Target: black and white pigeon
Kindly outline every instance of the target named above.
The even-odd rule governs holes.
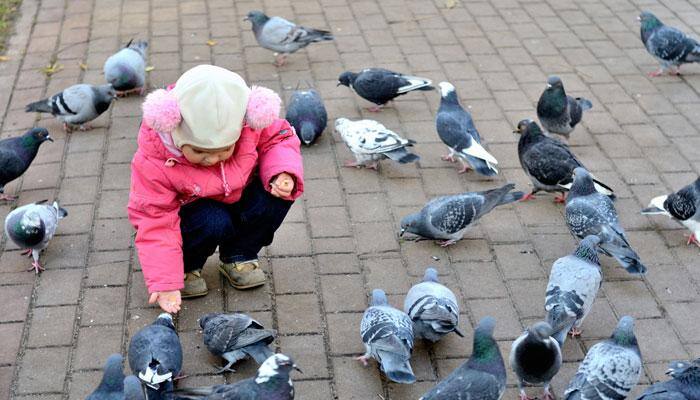
[[[456,297],[451,290],[439,282],[437,270],[429,266],[424,273],[423,281],[412,286],[404,299],[404,311],[413,320],[413,330],[415,338],[427,340],[434,343],[438,341],[444,336],[452,332],[464,337],[458,328],[459,318],[459,308]]]
[[[410,361],[414,339],[411,319],[407,314],[389,305],[385,292],[379,289],[373,289],[370,307],[365,310],[361,323],[360,332],[362,340],[366,350],[365,354],[357,358],[366,367],[370,358],[374,358],[379,362],[381,371],[393,382],[407,384],[415,382],[416,378],[411,368]]]
[[[624,230],[619,223],[617,213],[613,203],[609,197],[597,192],[590,174],[584,168],[578,167],[574,171],[574,181],[566,200],[565,213],[566,221],[571,233],[580,239],[584,238],[589,235],[596,235],[600,237],[599,249],[602,253],[615,258],[630,274],[644,274],[647,268],[643,265],[638,255],[631,247]]]
[[[121,354],[113,354],[108,357],[104,367],[102,379],[98,386],[85,400],[124,400],[124,382],[125,376],[123,372],[123,362],[124,360]]]
[[[262,47],[278,53],[276,59],[276,65],[281,66],[285,64],[287,55],[307,46],[312,43],[324,41],[333,40],[333,36],[330,31],[309,28],[297,25],[283,18],[275,16],[269,17],[262,12],[263,11],[250,11],[244,19],[251,22],[253,32],[258,43]]]
[[[700,43],[676,28],[664,25],[654,14],[648,11],[643,11],[638,18],[641,22],[640,31],[642,42],[647,50],[660,64],[659,70],[647,74],[652,77],[661,75],[667,70],[672,74],[680,75],[680,65],[688,63],[700,62]]]
[[[30,255],[33,259],[32,266],[28,271],[35,271],[37,274],[44,270],[43,266],[39,262],[40,253],[46,248],[56,231],[59,220],[67,216],[67,211],[59,206],[58,201],[51,204],[46,204],[46,200],[19,207],[10,212],[6,217],[4,228],[7,235],[17,246],[25,250],[22,254]]]
[[[470,359],[457,368],[446,378],[420,398],[419,400],[446,400],[469,399],[500,400],[505,392],[506,382],[506,371],[503,359],[498,345],[493,336],[495,324],[495,319],[491,317],[485,317],[479,323],[474,332],[473,349]]]
[[[209,313],[200,318],[199,323],[203,331],[203,341],[209,351],[213,354],[224,358],[229,363],[218,371],[220,373],[225,371],[236,372],[230,367],[238,361],[251,356],[259,365],[275,353],[268,347],[274,340],[276,332],[264,328],[262,324],[245,314],[234,313],[230,314],[220,313]]]
[[[592,108],[592,104],[590,100],[580,97],[575,98],[567,95],[562,82],[558,76],[549,76],[547,80],[547,85],[540,98],[537,105],[537,115],[542,125],[547,132],[562,135],[568,139],[571,133],[582,118],[583,112]]]
[[[569,384],[563,396],[564,400],[616,400],[625,399],[632,388],[638,383],[642,369],[642,358],[634,332],[634,318],[625,315],[620,320],[610,339],[605,340],[594,345],[589,349],[576,374]]]
[[[294,91],[288,105],[285,118],[294,128],[302,143],[308,146],[315,142],[325,129],[328,119],[327,112],[320,94],[314,89]]]
[[[335,129],[341,136],[343,140],[355,157],[355,161],[349,161],[345,163],[345,167],[364,167],[377,170],[379,166],[379,160],[388,158],[401,164],[416,162],[420,157],[412,153],[408,152],[407,148],[412,146],[417,142],[404,138],[387,128],[382,124],[376,121],[367,119],[363,120],[352,121],[346,118],[338,118],[335,122]]]
[[[366,109],[374,113],[380,111],[383,106],[397,97],[416,90],[423,91],[435,90],[430,79],[420,77],[407,75],[380,68],[366,68],[357,73],[346,71],[340,74],[338,80],[338,86],[343,85],[352,89],[362,98],[376,104],[377,105]]]
[[[4,193],[4,186],[8,183],[18,178],[27,170],[37,154],[40,146],[47,141],[54,142],[45,128],[32,128],[19,137],[13,137],[0,140],[0,200],[14,201],[16,196],[11,196]]]
[[[552,327],[546,322],[537,322],[530,327],[512,343],[510,355],[510,366],[517,376],[521,400],[532,400],[526,395],[525,384],[538,385],[543,385],[543,400],[555,400],[549,389],[551,380],[558,372],[562,363],[562,356],[559,344],[552,336]]]
[[[589,235],[582,240],[574,252],[555,261],[551,270],[547,287],[545,302],[546,320],[553,329],[552,335],[562,347],[569,332],[573,337],[581,334],[580,327],[591,309],[602,282],[602,274],[597,252],[597,248],[600,241],[599,236]]]
[[[25,111],[29,112],[50,113],[63,123],[64,129],[68,132],[72,131],[73,127],[78,126],[80,130],[86,130],[91,129],[88,123],[98,117],[108,109],[112,102],[116,97],[116,92],[111,84],[96,86],[88,84],[77,84],[67,88],[61,92],[50,97],[27,105]]]
[[[162,399],[165,393],[173,389],[173,381],[181,371],[183,359],[182,347],[174,326],[172,316],[167,313],[161,313],[154,322],[138,331],[131,339],[128,350],[128,359],[131,370],[147,387],[147,399]]]
[[[541,191],[561,193],[555,199],[555,203],[564,203],[566,193],[573,182],[573,170],[577,167],[583,167],[582,163],[578,160],[569,147],[560,141],[547,136],[542,131],[537,123],[529,119],[519,121],[517,128],[514,132],[521,135],[518,144],[518,154],[521,166],[530,179],[533,185],[533,190],[522,199],[523,201],[534,198],[537,192]],[[614,199],[615,197],[611,188],[594,177],[592,178],[597,191]]]
[[[454,86],[447,82],[439,83],[441,99],[436,119],[436,126],[438,134],[443,143],[449,148],[450,153],[441,159],[452,162],[459,160],[463,166],[458,173],[466,173],[471,167],[483,176],[493,176],[499,174],[496,166],[499,162],[481,145],[481,137],[475,126],[470,113],[461,106]]]
[[[666,374],[672,377],[670,380],[656,383],[647,388],[636,400],[695,400],[700,399],[700,358],[689,362],[679,361],[670,363]]]
[[[524,193],[519,191],[513,191],[515,184],[507,184],[499,188],[478,192],[469,192],[435,198],[429,201],[420,212],[408,215],[401,220],[400,237],[407,231],[424,238],[440,240],[439,244],[443,247],[453,244],[462,238],[469,227],[484,215],[488,213],[497,206],[511,203],[517,201],[523,197]]]
[[[659,214],[665,215],[678,221],[692,232],[686,244],[694,243],[700,247],[700,176],[694,182],[673,193],[656,197],[651,200],[649,206],[641,211],[642,214],[652,215]]]
[[[199,388],[180,388],[172,392],[170,398],[175,399],[208,400],[293,400],[295,394],[292,380],[290,376],[292,369],[302,372],[291,358],[283,354],[274,354],[264,361],[258,370],[256,376],[233,383]]]
[[[126,46],[119,51],[108,58],[104,64],[103,71],[106,79],[116,91],[117,96],[125,96],[131,93],[138,93],[142,96],[145,92],[146,56],[146,50],[149,42],[141,40],[135,41],[133,39],[128,42]]]

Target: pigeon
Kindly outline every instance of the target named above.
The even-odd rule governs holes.
[[[648,207],[642,210],[641,213],[650,215],[661,214],[665,215],[678,221],[692,232],[687,242],[687,245],[694,243],[700,247],[700,176],[695,181],[676,192],[668,195],[659,196],[652,199]]]
[[[505,392],[506,382],[506,372],[504,362],[499,347],[493,336],[495,324],[495,319],[491,317],[485,317],[479,323],[474,332],[472,356],[467,361],[457,368],[446,378],[420,398],[419,400],[448,400],[469,399],[500,400]]]
[[[327,112],[322,99],[318,92],[313,89],[295,91],[291,97],[287,109],[285,118],[294,128],[302,143],[308,146],[315,142],[318,137],[322,134],[327,124]]]
[[[655,383],[644,391],[636,400],[693,400],[700,399],[700,358],[690,362],[683,362],[679,361],[671,363],[666,374],[673,378],[667,381]]]
[[[274,354],[264,361],[258,370],[256,376],[230,384],[226,384],[197,388],[182,388],[175,390],[170,394],[172,399],[209,400],[294,400],[294,388],[290,374],[292,369],[302,372],[291,358],[283,354]]]
[[[558,259],[553,263],[546,291],[545,309],[547,313],[546,320],[553,329],[552,335],[562,347],[568,333],[575,336],[581,335],[580,326],[591,309],[596,296],[602,282],[602,274],[597,253],[597,247],[600,241],[600,237],[593,235],[588,235],[580,242],[574,253]]]
[[[0,140],[0,200],[16,200],[15,196],[6,195],[4,192],[4,186],[8,183],[18,178],[27,170],[37,154],[41,144],[47,141],[54,142],[47,130],[43,128],[32,128],[19,137],[8,138]]]
[[[131,339],[128,350],[128,359],[131,370],[147,387],[147,396],[149,400],[162,398],[165,393],[173,389],[173,381],[179,374],[182,367],[183,357],[181,343],[174,326],[172,316],[167,313],[161,313],[154,322],[138,331]]]
[[[397,383],[410,384],[416,381],[410,364],[410,360],[414,339],[411,319],[407,314],[389,305],[384,291],[377,289],[373,289],[371,305],[365,311],[361,323],[360,331],[362,340],[366,349],[366,353],[357,358],[364,366],[368,365],[369,358],[375,358],[380,364],[380,368],[390,380]]]
[[[117,96],[125,96],[131,93],[135,93],[144,94],[145,88],[146,49],[148,46],[148,41],[133,41],[133,39],[128,42],[126,46],[106,60],[103,70],[106,79],[116,91]]]
[[[91,129],[88,123],[98,117],[107,110],[112,102],[116,97],[116,92],[111,84],[96,86],[88,84],[76,84],[53,96],[27,105],[25,111],[29,112],[50,113],[59,119],[63,123],[64,131],[71,132],[74,126],[79,126],[79,130],[86,130]]]
[[[618,220],[618,216],[612,201],[610,198],[597,192],[590,174],[584,168],[578,167],[574,170],[574,181],[566,200],[565,213],[566,221],[571,233],[580,239],[592,234],[600,237],[599,251],[614,258],[631,274],[644,274],[646,270],[638,255],[631,247],[624,231]]]
[[[647,74],[651,77],[659,76],[668,69],[670,74],[680,75],[680,66],[685,63],[700,62],[700,43],[676,28],[664,25],[654,14],[648,11],[643,11],[637,19],[641,21],[640,32],[642,42],[647,50],[660,64],[659,70]]]
[[[530,327],[519,337],[512,344],[510,355],[510,363],[511,367],[518,377],[518,384],[521,400],[530,400],[525,391],[525,384],[543,385],[543,400],[555,400],[549,389],[551,380],[558,372],[562,363],[562,356],[559,344],[552,336],[552,327],[546,322],[537,322]]]
[[[124,388],[124,400],[146,400],[143,388],[140,381],[137,376],[130,375],[125,378],[123,382]]]
[[[456,157],[463,166],[458,173],[465,173],[471,168],[475,169],[479,174],[486,176],[495,176],[498,172],[496,166],[499,162],[481,145],[481,138],[468,111],[464,110],[461,106],[454,86],[446,81],[439,83],[441,94],[441,100],[436,119],[436,126],[438,134],[443,143],[449,148],[450,153],[441,159],[454,162]]]
[[[459,317],[459,307],[454,293],[448,288],[439,282],[436,269],[431,267],[426,269],[423,281],[413,286],[406,295],[404,302],[404,311],[413,320],[413,330],[415,338],[421,338],[434,343],[451,332],[455,332],[458,336],[465,337],[458,329]]]
[[[499,188],[478,192],[469,192],[435,198],[429,201],[420,212],[408,215],[401,220],[400,236],[403,236],[406,231],[424,238],[443,240],[437,243],[444,247],[455,243],[462,238],[470,225],[489,212],[496,206],[503,205],[516,201],[523,197],[524,193],[519,191],[512,191],[515,185],[509,183]]]
[[[610,339],[597,343],[589,349],[576,374],[571,381],[563,396],[565,400],[616,400],[625,399],[632,387],[638,383],[642,369],[642,362],[641,355],[634,332],[634,318],[625,315],[620,320]]]
[[[362,120],[354,121],[344,118],[338,118],[335,123],[335,129],[341,136],[343,140],[355,157],[355,161],[349,161],[345,163],[345,167],[365,167],[377,170],[379,165],[378,161],[387,158],[402,164],[418,161],[420,157],[407,151],[406,147],[413,146],[416,142],[412,140],[403,138],[380,123],[373,120]]]
[[[99,385],[85,400],[123,400],[125,387],[124,382],[125,377],[123,371],[123,358],[121,354],[111,354],[108,358],[105,364],[103,377]]]
[[[573,170],[577,167],[584,167],[581,163],[566,145],[560,141],[544,135],[537,123],[529,119],[519,121],[517,129],[513,132],[521,135],[518,144],[518,154],[521,166],[533,184],[533,190],[522,199],[523,201],[533,199],[536,193],[542,190],[548,192],[559,192],[560,196],[555,197],[555,203],[565,203],[565,194],[573,182]],[[610,187],[593,177],[594,184],[597,191],[614,199],[614,194]]]
[[[388,102],[399,96],[415,90],[426,91],[434,90],[431,80],[421,77],[406,75],[381,68],[366,68],[357,73],[346,71],[340,74],[337,86],[343,85],[352,89],[361,97],[377,105],[367,109],[368,111],[377,112]]]
[[[222,357],[228,361],[227,365],[220,369],[219,373],[226,371],[235,372],[231,367],[236,362],[250,356],[260,365],[275,353],[268,347],[274,340],[276,333],[272,330],[266,330],[259,322],[244,314],[209,313],[200,318],[199,323],[203,331],[203,339],[206,346],[212,354]]]
[[[580,97],[574,98],[566,94],[562,81],[558,76],[549,76],[547,80],[547,86],[540,98],[537,105],[537,115],[543,127],[550,133],[558,134],[564,136],[568,139],[571,133],[582,118],[583,112],[592,108],[592,104],[590,100]]]
[[[7,235],[18,247],[26,249],[22,254],[30,255],[33,259],[32,266],[28,271],[34,270],[37,275],[44,269],[39,260],[41,251],[45,249],[56,232],[58,221],[68,215],[67,211],[59,206],[58,201],[51,204],[45,204],[46,200],[19,207],[10,212],[6,217],[4,228]]]
[[[332,40],[334,39],[330,31],[309,28],[297,25],[281,17],[269,17],[260,11],[250,11],[244,19],[252,23],[252,29],[256,39],[260,46],[273,51],[279,53],[276,58],[276,65],[281,66],[285,64],[287,55],[307,46],[311,43]]]

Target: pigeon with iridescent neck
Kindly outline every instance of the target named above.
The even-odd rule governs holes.
[[[692,361],[676,361],[669,364],[669,368],[666,372],[672,379],[665,381],[656,383],[647,388],[637,400],[695,400],[700,399],[700,358]]]
[[[547,80],[547,85],[538,102],[537,107],[537,115],[540,121],[547,132],[562,135],[568,138],[571,133],[582,118],[583,112],[592,108],[592,104],[590,100],[580,97],[575,98],[567,95],[562,82],[558,76],[549,76]]]
[[[54,142],[45,128],[31,128],[20,137],[13,137],[0,140],[0,200],[14,201],[16,196],[11,196],[4,193],[4,186],[8,183],[18,178],[27,170],[37,154],[40,146],[47,141]]]
[[[521,400],[533,400],[525,393],[525,385],[543,385],[543,400],[555,400],[549,389],[551,380],[558,372],[562,363],[562,353],[558,342],[552,336],[552,327],[546,322],[537,322],[530,327],[512,343],[510,355],[510,366],[517,376]]]
[[[700,247],[700,176],[692,183],[673,193],[656,197],[652,199],[648,207],[641,211],[642,214],[651,215],[661,214],[678,221],[692,232],[686,244],[694,243]]]
[[[434,90],[431,79],[416,76],[406,75],[381,68],[366,68],[357,73],[346,71],[340,74],[337,86],[343,85],[352,89],[362,98],[376,104],[377,105],[366,109],[371,112],[379,112],[385,104],[399,96],[404,95],[413,91],[429,91]]]
[[[700,62],[700,43],[678,29],[664,24],[652,13],[648,11],[643,11],[638,18],[641,23],[640,29],[641,39],[646,49],[660,64],[659,70],[647,74],[652,77],[659,76],[668,70],[670,74],[680,75],[680,65],[688,63]]]

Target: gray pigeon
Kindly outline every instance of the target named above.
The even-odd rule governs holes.
[[[465,337],[458,329],[459,317],[459,308],[456,297],[451,290],[439,282],[437,270],[431,267],[426,269],[423,281],[411,287],[404,300],[404,311],[413,320],[413,331],[415,337],[425,339],[435,343],[450,332],[454,332],[460,336]]]
[[[124,400],[146,400],[144,391],[141,382],[135,375],[130,375],[125,378],[123,382],[124,388]]]
[[[285,118],[294,128],[302,143],[308,146],[312,144],[323,132],[327,124],[327,112],[322,99],[318,92],[313,89],[295,91],[291,97],[287,109]]]
[[[250,378],[230,384],[219,385],[197,388],[181,388],[173,391],[170,398],[175,399],[208,400],[294,400],[294,388],[290,374],[292,369],[302,372],[290,357],[282,354],[274,354],[266,360],[259,368],[255,378]]]
[[[549,76],[547,80],[547,86],[540,98],[537,105],[537,115],[542,125],[547,132],[562,135],[568,139],[570,134],[581,120],[583,112],[592,108],[592,104],[590,100],[580,97],[574,98],[566,94],[562,81],[558,76]]]
[[[76,84],[53,96],[27,105],[25,111],[29,112],[50,113],[59,119],[63,124],[64,129],[68,132],[72,131],[74,126],[79,126],[79,130],[84,130],[91,129],[88,123],[98,117],[107,110],[112,102],[116,97],[116,92],[110,84],[96,86],[88,84]]]
[[[126,46],[119,51],[108,58],[105,63],[103,69],[106,80],[111,84],[116,91],[117,96],[124,96],[136,92],[143,96],[145,89],[146,49],[148,45],[148,41],[138,41],[134,42],[133,39],[128,42]]]
[[[594,235],[588,235],[580,242],[573,254],[560,258],[553,263],[546,291],[545,309],[547,313],[546,320],[553,329],[552,335],[562,347],[569,332],[573,336],[581,335],[580,326],[591,309],[602,281],[602,274],[597,253],[597,247],[600,241],[599,237]]]
[[[687,35],[676,28],[664,25],[655,15],[648,11],[643,11],[638,18],[641,22],[640,32],[642,42],[647,50],[660,64],[659,70],[647,74],[652,77],[661,75],[667,70],[672,74],[680,75],[680,66],[685,63],[700,62],[700,43]]]
[[[409,152],[406,148],[414,145],[415,141],[403,138],[380,123],[373,120],[362,120],[354,121],[344,118],[338,118],[335,123],[335,129],[341,136],[343,140],[355,157],[355,161],[345,162],[345,167],[365,167],[377,170],[379,165],[378,161],[387,158],[402,164],[418,161],[420,157]]]
[[[441,95],[441,100],[436,119],[436,126],[438,134],[443,143],[449,148],[450,153],[441,159],[452,162],[458,159],[463,166],[458,173],[465,173],[471,168],[475,169],[479,174],[486,176],[495,176],[498,172],[496,166],[499,162],[481,145],[481,137],[475,126],[470,113],[461,106],[454,86],[446,81],[439,84]]]
[[[269,17],[260,11],[250,11],[244,19],[252,23],[252,29],[256,39],[260,46],[280,54],[276,57],[276,65],[281,66],[285,64],[287,55],[307,46],[312,43],[330,40],[334,39],[330,31],[314,29],[300,26],[280,17]]]
[[[565,400],[624,400],[632,388],[638,383],[642,370],[642,362],[641,355],[634,332],[634,318],[625,315],[620,320],[610,339],[597,343],[589,349],[576,374],[571,381],[563,396]]]
[[[506,382],[506,372],[504,362],[499,347],[493,336],[495,324],[495,319],[491,317],[485,317],[479,323],[474,332],[472,356],[467,361],[457,368],[446,378],[419,399],[420,400],[457,400],[461,399],[500,400],[505,392]]]
[[[537,123],[529,119],[519,121],[517,129],[513,132],[521,135],[518,144],[518,154],[521,166],[533,184],[533,190],[522,199],[523,201],[534,198],[536,193],[540,191],[553,192],[558,192],[562,194],[554,199],[556,203],[565,203],[564,193],[568,191],[573,181],[573,170],[577,167],[584,167],[581,163],[566,145],[560,141],[544,135]],[[605,184],[593,177],[595,187],[597,191],[614,199],[613,191]]]
[[[123,371],[123,358],[121,354],[111,354],[105,363],[103,376],[99,385],[85,400],[124,400],[124,383],[125,377]]]
[[[204,343],[211,353],[227,360],[228,364],[218,371],[220,373],[225,371],[236,372],[230,367],[236,362],[250,356],[260,365],[275,353],[268,347],[274,340],[276,333],[272,330],[266,330],[259,322],[244,314],[209,313],[200,318],[199,323],[203,331],[203,337]]]
[[[370,358],[376,359],[380,364],[380,368],[392,382],[410,384],[416,380],[410,364],[410,360],[414,339],[411,319],[407,314],[389,305],[384,291],[375,288],[372,292],[372,300],[370,306],[365,311],[361,323],[360,332],[362,340],[366,349],[366,353],[358,358],[366,367]]]
[[[443,240],[438,243],[443,247],[453,244],[462,238],[469,227],[480,218],[497,206],[514,202],[523,197],[524,193],[519,191],[513,191],[515,184],[507,184],[502,187],[480,192],[468,192],[460,194],[440,197],[430,200],[420,212],[408,215],[401,220],[401,227],[400,236],[407,232],[429,239]]]
[[[34,270],[37,274],[44,269],[39,260],[41,251],[45,249],[56,231],[59,220],[67,216],[67,211],[59,206],[57,202],[50,204],[45,204],[46,200],[19,207],[9,213],[6,218],[4,228],[7,235],[18,247],[26,249],[23,254],[31,255],[33,259],[32,266],[28,271]]]
[[[555,400],[549,389],[551,380],[558,372],[562,363],[562,356],[559,344],[552,336],[552,327],[546,322],[538,322],[531,326],[519,337],[512,344],[510,355],[510,363],[512,370],[517,374],[521,400],[530,400],[525,391],[525,384],[543,385],[543,400]]]
[[[362,98],[376,104],[377,105],[366,109],[371,112],[378,112],[387,103],[397,97],[416,90],[423,91],[435,90],[430,79],[420,77],[407,75],[380,68],[366,68],[357,73],[346,71],[339,75],[337,86],[343,85],[352,89]]]
[[[637,400],[695,400],[700,399],[700,358],[690,362],[684,362],[678,361],[670,364],[666,374],[673,378],[670,380],[656,383],[645,390]]]
[[[8,183],[18,178],[27,170],[37,154],[40,146],[46,141],[54,142],[45,128],[32,128],[19,137],[8,138],[0,140],[0,200],[15,200],[16,197],[4,194],[4,186]]]
[[[700,176],[692,183],[673,193],[656,197],[652,199],[648,207],[642,210],[642,214],[652,215],[659,214],[665,215],[678,221],[692,232],[686,244],[694,243],[700,247]]]
[[[610,198],[597,192],[590,174],[584,168],[578,167],[574,170],[574,181],[566,201],[565,214],[567,224],[572,234],[580,239],[590,235],[596,235],[600,237],[599,250],[605,254],[615,258],[630,274],[642,274],[646,273],[646,268],[641,262],[638,255],[631,247],[624,231],[618,220],[617,212]]]

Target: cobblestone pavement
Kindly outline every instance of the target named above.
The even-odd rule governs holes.
[[[609,335],[620,315],[633,314],[646,367],[634,395],[662,376],[667,361],[700,356],[700,322],[698,248],[685,246],[684,228],[662,217],[652,219],[638,214],[650,198],[689,183],[700,170],[700,135],[694,126],[700,123],[700,66],[683,67],[684,77],[646,78],[657,65],[640,44],[637,16],[641,8],[652,10],[669,24],[700,33],[700,0],[524,0],[462,1],[448,9],[444,1],[408,0],[357,1],[345,0],[194,1],[144,0],[24,0],[5,62],[0,63],[1,136],[17,135],[37,123],[48,128],[57,141],[45,145],[24,177],[8,186],[8,193],[20,195],[18,204],[57,196],[70,213],[43,257],[47,270],[39,276],[23,271],[30,263],[4,238],[0,258],[0,399],[82,399],[96,386],[108,354],[125,350],[131,333],[152,320],[158,311],[146,304],[146,294],[125,212],[129,183],[129,162],[135,149],[141,98],[120,99],[89,131],[64,135],[57,121],[23,112],[24,105],[76,82],[100,83],[103,60],[133,36],[150,40],[151,88],[175,81],[182,71],[206,61],[240,72],[250,81],[282,91],[285,99],[298,84],[312,83],[322,94],[331,117],[373,117],[418,142],[415,151],[423,157],[417,165],[383,164],[379,173],[339,167],[351,155],[329,128],[316,146],[303,149],[306,171],[306,195],[296,203],[263,261],[273,280],[263,289],[239,292],[224,285],[211,260],[204,276],[213,290],[203,299],[186,302],[176,323],[186,352],[184,385],[202,385],[235,381],[254,374],[252,362],[241,363],[238,373],[215,377],[211,363],[219,363],[202,345],[196,319],[208,311],[245,311],[279,331],[278,348],[295,357],[305,373],[294,377],[299,399],[415,399],[470,355],[472,326],[485,314],[497,317],[496,334],[505,356],[524,326],[543,316],[544,287],[552,261],[571,251],[575,243],[564,224],[562,207],[545,194],[530,202],[502,207],[484,218],[461,242],[445,250],[429,242],[399,242],[396,235],[399,219],[436,195],[489,188],[508,180],[527,190],[530,184],[518,165],[513,127],[520,118],[534,117],[534,107],[548,74],[560,74],[569,93],[590,98],[594,104],[572,136],[573,151],[604,181],[616,188],[622,223],[650,271],[645,278],[632,277],[609,259],[603,259],[605,280],[580,339],[566,341],[564,365],[553,386],[559,396],[590,345]],[[396,306],[427,265],[435,263],[445,282],[459,294],[465,340],[453,335],[432,349],[418,343],[412,362],[419,381],[410,387],[386,383],[374,364],[366,369],[352,359],[364,350],[357,330],[371,288],[384,288]],[[456,166],[440,160],[442,151],[433,122],[439,99],[437,92],[409,93],[380,114],[366,114],[366,104],[344,87],[335,87],[339,72],[375,65],[453,82],[503,171],[495,182],[456,173]],[[257,47],[244,14],[259,8],[313,27],[330,29],[337,36],[335,42],[316,44],[289,57],[288,66],[275,68],[272,53]],[[55,56],[64,69],[48,78],[39,70]],[[512,373],[506,399],[517,396]],[[14,205],[0,205],[2,219]]]

